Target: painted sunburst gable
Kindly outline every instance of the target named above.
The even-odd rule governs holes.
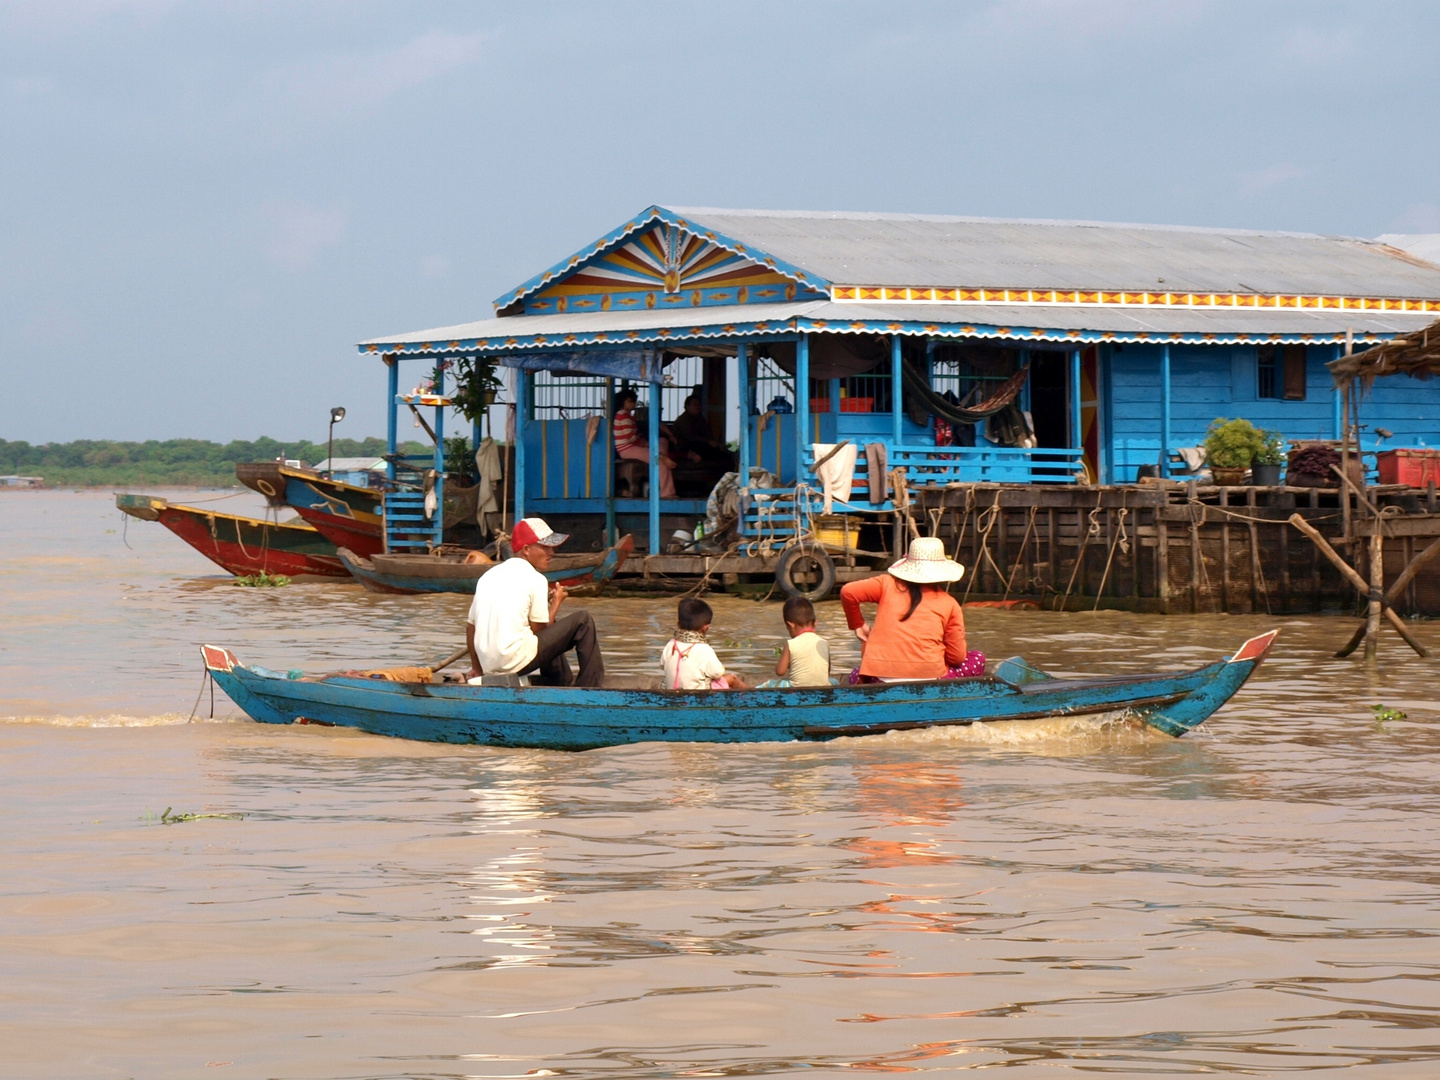
[[[525,314],[687,306],[698,307],[825,298],[830,283],[656,205],[585,249],[495,301],[497,312],[515,312],[517,301]]]

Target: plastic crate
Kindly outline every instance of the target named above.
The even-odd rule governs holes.
[[[1416,488],[1424,488],[1431,483],[1440,484],[1440,450],[1430,449],[1392,449],[1379,452],[1377,456],[1378,478],[1380,484],[1392,484],[1405,485]]]

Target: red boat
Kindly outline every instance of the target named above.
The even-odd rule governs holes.
[[[351,577],[336,555],[336,547],[308,525],[297,522],[274,522],[170,503],[165,499],[148,495],[116,494],[116,506],[123,512],[138,519],[158,521],[227,572],[240,576],[262,573],[299,576]]]

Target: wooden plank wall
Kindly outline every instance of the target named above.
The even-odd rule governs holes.
[[[1046,608],[1076,610],[1102,608],[1171,613],[1254,613],[1295,614],[1359,610],[1355,591],[1286,520],[1297,511],[1340,547],[1340,513],[1335,494],[1243,489],[1066,488],[1033,486],[975,487],[915,490],[914,524],[924,534],[939,534],[968,572],[956,595],[969,600],[1031,600]],[[1393,579],[1412,554],[1440,532],[1440,515],[1420,514],[1402,518],[1409,532],[1386,541],[1386,571]],[[1440,569],[1421,577],[1399,610],[1407,614],[1440,614]]]

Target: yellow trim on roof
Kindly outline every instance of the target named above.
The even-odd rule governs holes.
[[[830,294],[833,301],[1028,305],[1051,305],[1113,307],[1177,307],[1219,309],[1289,309],[1430,312],[1440,312],[1440,299],[1327,296],[1291,294],[1256,294],[1083,290],[1056,290],[954,287],[909,287],[866,285],[831,286]]]

